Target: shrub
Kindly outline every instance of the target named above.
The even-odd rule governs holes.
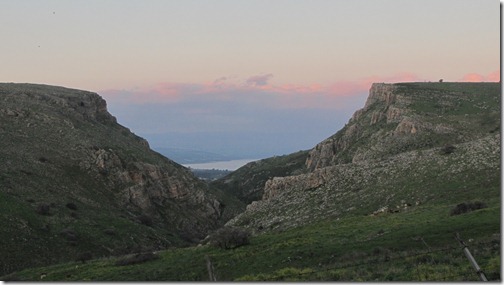
[[[137,217],[137,218],[140,223],[147,226],[151,226],[153,225],[153,221],[151,217],[147,215],[143,214]]]
[[[128,255],[121,258],[116,261],[115,265],[120,266],[130,265],[135,264],[143,263],[149,261],[159,259],[158,255],[151,252],[146,252],[148,253],[139,253],[131,255]]]
[[[37,205],[36,212],[41,215],[50,215],[50,205],[45,203],[41,203]]]
[[[446,144],[448,145],[444,145],[441,149],[441,154],[450,154],[454,152],[456,148],[456,147],[450,144]]]
[[[479,201],[475,201],[477,202],[462,203],[455,206],[456,207],[452,209],[450,213],[451,216],[456,215],[464,214],[465,213],[480,209],[486,208],[487,206],[486,204]]]
[[[64,228],[60,233],[60,235],[64,237],[67,241],[77,241],[78,237],[77,233],[72,229],[68,228]]]
[[[68,208],[72,210],[77,210],[77,207],[74,203],[70,202],[71,203],[67,203],[66,206]]]
[[[103,232],[108,235],[112,235],[110,236],[116,235],[116,233],[115,229],[111,228],[108,228],[103,231]]]
[[[250,233],[247,231],[239,228],[231,227],[223,227],[215,232],[210,238],[210,244],[217,247],[224,249],[230,249],[249,244]]]

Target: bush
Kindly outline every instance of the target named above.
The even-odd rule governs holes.
[[[222,249],[230,249],[249,244],[250,233],[247,231],[239,228],[231,227],[223,227],[215,232],[210,238],[210,244],[214,246],[218,247]]]
[[[45,203],[42,203],[37,205],[36,212],[41,215],[50,215],[50,205]]]
[[[146,252],[148,253],[139,253],[131,255],[128,255],[117,260],[115,264],[115,265],[120,266],[130,265],[135,264],[143,263],[149,261],[159,259],[158,255],[151,252]]]
[[[70,202],[71,203],[67,203],[66,206],[68,208],[72,210],[77,210],[77,207],[74,203]]]
[[[150,216],[143,214],[137,217],[137,218],[140,223],[144,225],[149,226],[149,227],[153,225],[153,220]]]
[[[117,234],[116,233],[115,229],[111,228],[108,228],[103,231],[105,234],[113,236]]]
[[[66,239],[68,241],[77,241],[78,237],[77,233],[72,229],[68,228],[64,228],[60,233],[60,235]]]
[[[446,144],[448,145],[444,145],[441,149],[441,154],[450,154],[454,152],[456,148],[456,147],[450,144]]]
[[[479,201],[477,201],[475,202],[463,203],[456,205],[456,207],[451,210],[450,214],[451,216],[456,215],[464,214],[465,213],[480,209],[487,208],[487,206],[486,204]]]

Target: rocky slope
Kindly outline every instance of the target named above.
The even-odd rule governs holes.
[[[306,171],[305,163],[308,151],[300,151],[289,155],[277,156],[249,163],[226,176],[211,183],[211,187],[222,190],[231,196],[235,196],[246,205],[254,201],[260,200],[264,193],[264,185],[270,178],[281,176],[288,176],[302,173]]]
[[[426,83],[385,84],[375,83],[371,87],[369,96],[364,108],[356,111],[346,126],[337,133],[317,145],[310,153],[306,163],[307,167],[312,170],[335,164],[355,162],[372,159],[378,159],[413,149],[425,149],[441,145],[445,143],[457,143],[464,142],[477,138],[490,131],[497,131],[500,127],[500,109],[496,104],[500,103],[499,85],[495,83],[444,83],[440,84]]]
[[[346,215],[371,215],[386,212],[399,212],[411,209],[419,205],[434,203],[456,203],[477,199],[496,199],[500,192],[500,85],[495,83],[405,83],[401,84],[372,84],[369,97],[363,109],[357,111],[344,128],[312,149],[305,163],[309,172],[300,175],[270,178],[264,185],[262,200],[250,203],[245,212],[232,220],[227,224],[251,228],[257,232],[294,227],[321,219],[342,217]]]
[[[187,169],[151,150],[147,142],[116,122],[115,118],[107,111],[106,102],[95,93],[58,87],[28,84],[0,84],[0,183],[0,224],[2,228],[0,272],[6,273],[23,267],[77,259],[82,253],[95,257],[119,254],[149,248],[163,248],[182,245],[199,239],[231,217],[233,206],[222,202],[218,193],[210,193],[207,186],[192,175]]]

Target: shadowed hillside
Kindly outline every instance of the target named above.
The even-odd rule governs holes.
[[[0,84],[0,203],[1,251],[0,272],[4,274],[24,267],[73,260],[84,254],[93,257],[122,254],[147,248],[156,249],[186,245],[205,237],[208,231],[217,227],[223,220],[231,218],[233,204],[229,202],[225,211],[221,199],[209,193],[206,185],[198,180],[185,168],[151,150],[147,142],[116,122],[115,118],[108,113],[105,101],[95,93],[58,87],[27,84]]]

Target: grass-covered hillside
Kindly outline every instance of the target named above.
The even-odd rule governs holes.
[[[0,229],[0,275],[28,267],[45,265],[85,258],[96,258],[150,249],[156,249],[188,245],[206,236],[208,231],[219,226],[234,208],[234,204],[223,200],[209,193],[207,186],[192,175],[189,170],[151,150],[146,141],[132,133],[126,128],[117,124],[115,118],[108,113],[105,101],[98,95],[90,92],[51,86],[27,84],[0,84]]]
[[[375,216],[356,216],[343,219],[331,219],[281,232],[264,234],[252,237],[248,245],[226,250],[207,245],[196,247],[173,249],[136,257],[131,255],[118,258],[104,258],[83,263],[79,261],[52,266],[25,270],[1,277],[2,280],[33,281],[210,281],[208,261],[213,268],[211,272],[217,281],[479,281],[478,276],[465,256],[461,247],[453,235],[456,231],[464,241],[490,281],[500,280],[500,206],[493,206],[458,215],[450,215],[453,206],[433,205],[418,207],[414,210],[399,214],[386,213]]]

